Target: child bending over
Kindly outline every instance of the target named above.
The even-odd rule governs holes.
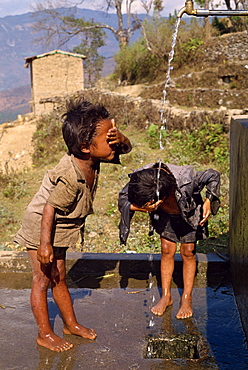
[[[192,293],[196,268],[195,248],[196,241],[207,237],[207,221],[211,213],[215,215],[219,207],[220,179],[219,173],[211,168],[204,171],[195,171],[192,166],[178,166],[169,164],[157,163],[147,165],[131,174],[129,182],[119,194],[119,209],[121,213],[120,232],[120,241],[125,244],[129,233],[131,219],[135,211],[149,212],[152,226],[160,236],[161,242],[161,275],[162,291],[161,300],[150,310],[157,315],[162,315],[168,306],[172,305],[171,288],[172,277],[174,269],[174,257],[176,250],[176,243],[181,243],[180,250],[183,262],[183,281],[184,287],[179,310],[176,316],[179,320],[193,316],[192,303]],[[203,203],[201,191],[206,186],[206,198]]]
[[[15,237],[15,241],[27,248],[32,267],[33,279],[31,294],[31,306],[38,328],[37,344],[57,352],[69,350],[73,345],[66,340],[56,335],[53,331],[50,323],[47,302],[47,292],[50,282],[54,299],[60,311],[64,325],[63,330],[64,334],[72,334],[91,339],[95,339],[97,335],[93,329],[89,329],[79,324],[76,319],[69,291],[65,282],[66,271],[65,267],[66,251],[69,247],[73,247],[79,239],[80,233],[83,241],[83,232],[86,216],[94,212],[92,206],[96,190],[101,160],[119,164],[119,154],[128,153],[131,149],[130,141],[116,128],[114,121],[109,119],[109,112],[100,104],[95,105],[82,99],[74,101],[69,101],[67,105],[67,111],[63,116],[63,124],[62,129],[63,137],[68,148],[68,153],[64,155],[56,167],[46,172],[40,188],[28,206],[25,213],[21,228]]]

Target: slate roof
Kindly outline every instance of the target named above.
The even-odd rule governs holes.
[[[73,53],[60,50],[55,50],[48,52],[38,55],[30,57],[28,57],[24,58],[26,62],[24,66],[24,67],[28,68],[29,63],[30,63],[35,59],[42,58],[51,55],[57,54],[61,54],[75,57],[83,59],[86,59],[86,56],[82,54]]]

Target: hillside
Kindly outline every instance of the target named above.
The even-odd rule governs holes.
[[[5,91],[0,91],[0,124],[6,122],[10,122],[16,119],[18,115],[23,115],[31,111],[30,105],[31,95],[31,86],[21,86],[19,87]]]

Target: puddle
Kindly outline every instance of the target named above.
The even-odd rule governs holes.
[[[70,271],[67,278],[74,307],[78,321],[84,325],[95,329],[98,335],[94,342],[74,336],[65,336],[75,345],[70,351],[58,354],[37,346],[35,342],[37,331],[29,304],[31,281],[31,273],[0,273],[0,305],[5,308],[0,307],[0,343],[1,349],[0,368],[5,370],[22,369],[42,370],[65,369],[69,370],[88,369],[121,370],[138,369],[175,370],[173,369],[202,370],[219,369],[228,370],[248,368],[248,355],[230,280],[228,275],[212,277],[207,283],[199,275],[196,279],[193,295],[194,317],[183,321],[175,318],[179,305],[181,287],[179,279],[173,284],[172,293],[174,304],[160,317],[152,316],[150,309],[152,304],[151,298],[154,294],[156,302],[160,296],[160,289],[158,285],[158,276],[154,274],[152,288],[149,287],[150,280],[147,274],[139,275],[125,273],[119,274],[110,272],[96,275],[74,273]],[[62,335],[63,324],[57,308],[49,292],[48,304],[50,320],[57,335]],[[153,325],[149,325],[152,317]]]

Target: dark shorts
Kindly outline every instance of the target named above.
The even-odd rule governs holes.
[[[200,226],[195,230],[183,219],[181,215],[172,215],[167,213],[161,209],[159,209],[151,215],[152,226],[159,235],[164,238],[173,242],[178,243],[194,243],[198,240],[203,239],[204,237],[205,230]]]
[[[37,250],[38,248],[38,246],[27,241],[22,237],[19,237],[17,242],[21,245],[25,247],[26,247],[27,250]],[[55,257],[59,257],[64,255],[68,248],[66,247],[53,247],[54,255]]]
[[[59,260],[59,257],[63,257],[65,256],[65,252],[66,252],[68,248],[66,247],[53,247],[54,257],[58,258]],[[26,245],[27,250],[36,250],[39,248],[33,248],[35,247],[31,246]]]

